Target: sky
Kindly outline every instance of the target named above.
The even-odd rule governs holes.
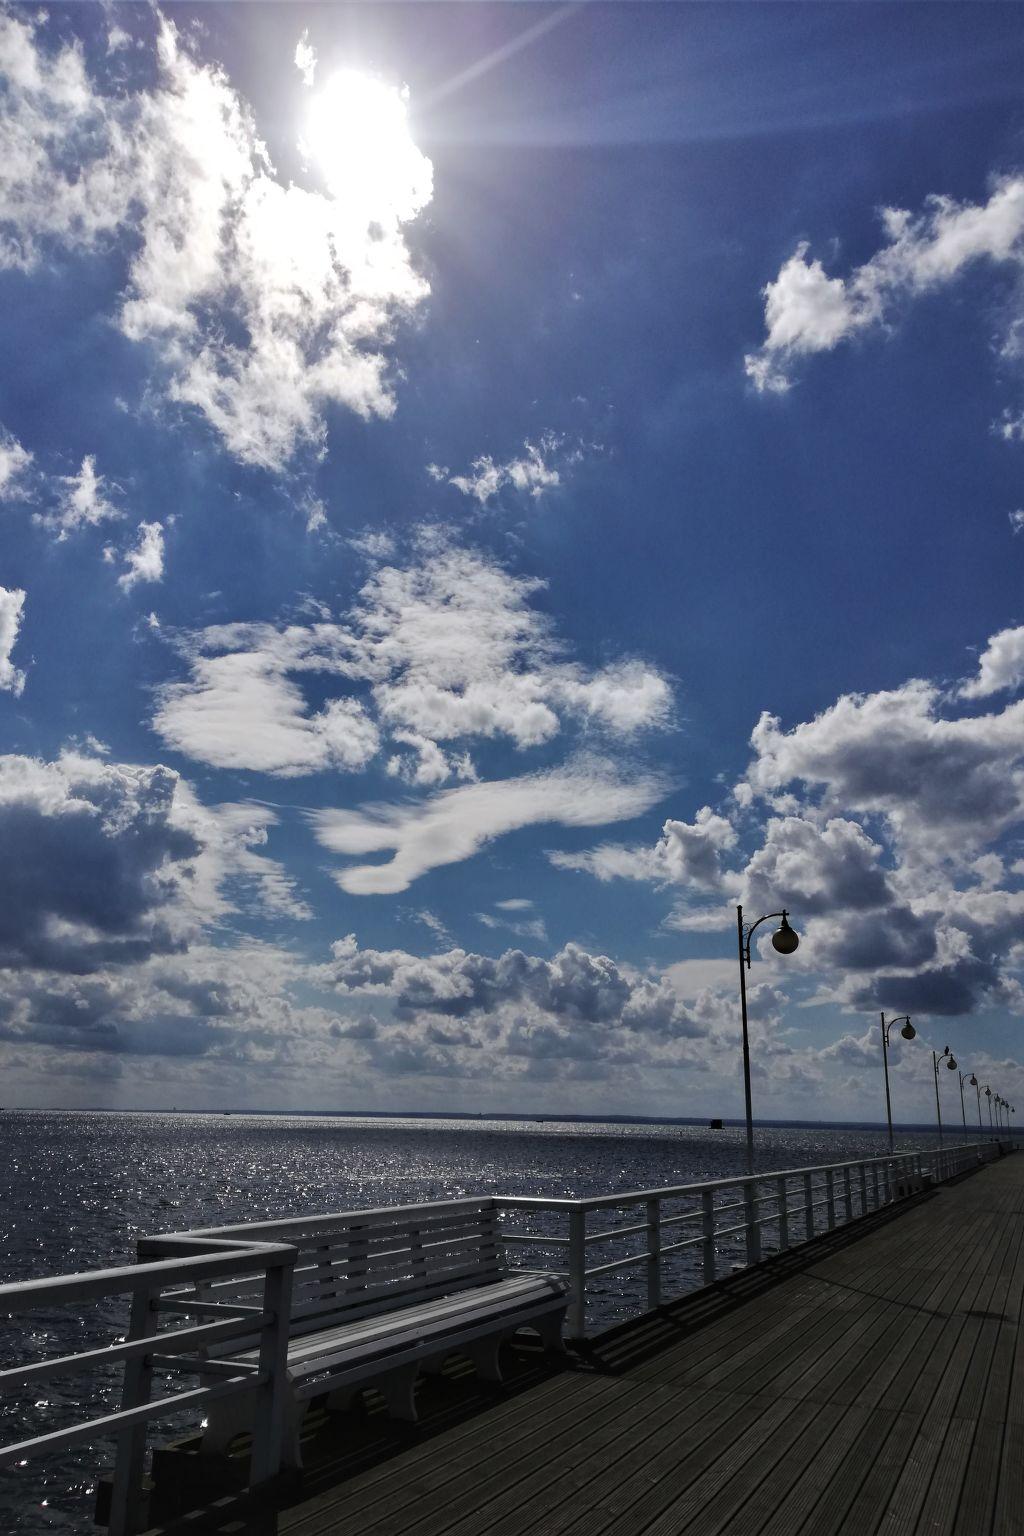
[[[755,1118],[882,1119],[880,1016],[911,1014],[919,1036],[891,1051],[895,1118],[927,1121],[934,1111],[933,1048],[1024,1109],[1024,13],[1018,5],[304,4],[0,6],[0,1014],[0,1094],[9,1106],[741,1115],[737,920],[788,909],[801,946],[782,958],[759,927],[748,977]],[[961,1121],[958,1076],[942,1069],[943,1119]]]

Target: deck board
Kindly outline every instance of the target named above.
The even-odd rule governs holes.
[[[1010,1157],[941,1189],[788,1253],[604,1337],[558,1374],[524,1379],[511,1395],[483,1394],[470,1415],[453,1423],[431,1413],[425,1388],[426,1422],[402,1441],[382,1429],[376,1465],[311,1465],[303,1488],[273,1509],[243,1497],[186,1526],[195,1533],[233,1530],[259,1536],[615,1536],[1015,1536],[1024,1531],[1024,1349],[1019,1332],[1024,1299],[1024,1157]],[[352,1420],[332,1415],[330,1434],[341,1437]]]

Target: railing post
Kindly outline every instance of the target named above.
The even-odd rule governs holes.
[[[760,1229],[757,1219],[756,1190],[756,1180],[747,1180],[744,1185],[744,1212],[746,1247],[746,1260],[749,1266],[761,1261],[761,1246]]]
[[[122,1430],[117,1437],[117,1452],[111,1498],[108,1536],[134,1536],[150,1522],[144,1518],[142,1485],[148,1426],[141,1422]],[[120,1406],[122,1411],[141,1406],[150,1400],[152,1372],[148,1356],[135,1356],[125,1362]],[[148,1283],[142,1283],[133,1291],[127,1340],[133,1342],[157,1333],[158,1318],[152,1306],[152,1292]]]
[[[713,1283],[716,1276],[714,1190],[702,1190],[702,1233],[703,1277],[705,1285]]]
[[[571,1209],[569,1215],[569,1260],[570,1294],[567,1318],[568,1336],[572,1339],[584,1339],[586,1330],[586,1210],[578,1206]]]
[[[789,1246],[788,1218],[788,1200],[787,1181],[785,1176],[780,1176],[777,1181],[778,1225],[779,1235],[779,1249],[781,1253],[787,1251]]]
[[[861,1205],[861,1217],[866,1216],[869,1208],[868,1201],[867,1174],[866,1164],[862,1163],[859,1166],[860,1193]]]
[[[647,1268],[647,1302],[649,1311],[655,1310],[661,1305],[660,1212],[660,1202],[656,1198],[647,1200],[648,1255]]]
[[[815,1226],[813,1204],[813,1195],[812,1176],[809,1172],[803,1175],[804,1195],[805,1238],[809,1241],[815,1237]]]
[[[296,1250],[288,1262],[277,1264],[266,1271],[264,1287],[264,1311],[272,1313],[272,1320],[265,1325],[260,1342],[259,1363],[259,1384],[253,1431],[250,1477],[250,1487],[272,1480],[279,1473],[288,1402],[287,1359],[291,1317],[291,1296]]]
[[[835,1223],[835,1182],[833,1169],[829,1168],[825,1169],[826,1181],[827,1223],[828,1230],[834,1229]]]
[[[843,1170],[844,1190],[844,1197],[846,1217],[847,1224],[853,1220],[853,1211],[851,1177],[851,1173],[848,1166]]]

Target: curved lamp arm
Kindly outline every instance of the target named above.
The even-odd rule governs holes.
[[[765,914],[752,924],[743,924],[743,938],[742,955],[748,969],[752,968],[751,945],[753,933],[763,922],[776,918],[782,918],[788,925],[788,908],[781,911]]]

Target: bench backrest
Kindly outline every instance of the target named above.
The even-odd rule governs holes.
[[[286,1241],[300,1250],[295,1269],[291,1314],[293,1336],[497,1281],[505,1276],[497,1207],[487,1198],[316,1216],[191,1232],[190,1237],[238,1237],[256,1241]],[[257,1289],[235,1280],[209,1286],[204,1294],[208,1300],[239,1301],[257,1297]]]

